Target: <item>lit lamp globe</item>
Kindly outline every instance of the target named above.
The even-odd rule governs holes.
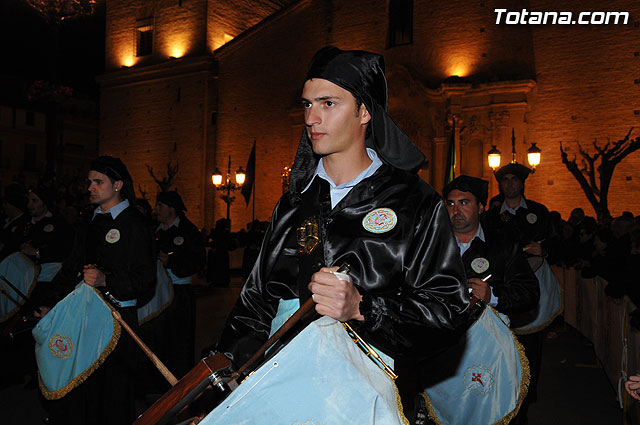
[[[532,143],[531,147],[528,150],[527,158],[530,166],[534,169],[535,169],[535,167],[539,165],[541,161],[541,151],[536,145],[536,143]]]
[[[211,175],[213,185],[217,187],[221,185],[222,183],[222,175],[220,171],[216,168],[215,172]]]
[[[236,177],[235,175],[236,181],[236,183],[239,185],[243,185],[245,181],[246,175],[241,166],[236,172]]]
[[[496,145],[492,145],[492,149],[488,152],[488,161],[489,167],[493,169],[494,171],[500,166],[501,158],[501,152],[497,149]]]

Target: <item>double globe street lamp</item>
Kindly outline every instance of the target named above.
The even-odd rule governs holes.
[[[230,204],[236,199],[231,193],[241,189],[246,177],[245,171],[240,167],[235,173],[235,179],[232,179],[231,170],[231,156],[228,157],[228,169],[225,177],[225,181],[223,183],[223,176],[218,167],[211,176],[212,182],[216,189],[224,193],[220,196],[226,204],[227,208],[226,214],[228,221],[230,217]]]
[[[532,143],[527,152],[527,159],[533,173],[536,167],[541,163],[541,150],[537,147],[535,142]],[[496,145],[492,145],[492,148],[488,152],[488,161],[489,167],[493,169],[494,173],[500,166],[501,160],[501,152],[497,149]],[[516,163],[515,137],[513,128],[512,130],[512,158],[511,163]]]

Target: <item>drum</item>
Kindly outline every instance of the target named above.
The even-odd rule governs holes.
[[[39,371],[40,387],[45,398],[52,400],[61,398],[85,380],[95,370],[100,366],[116,346],[121,333],[120,324],[112,317],[111,310],[96,289],[83,283],[52,308],[31,331],[35,340],[35,353]]]
[[[365,355],[351,339],[340,322],[325,316],[311,323],[276,354],[248,377],[219,405],[199,423],[209,425],[242,423],[246,424],[369,424],[400,425],[408,422],[403,413],[398,392],[393,380]]]
[[[25,296],[29,297],[35,286],[38,278],[38,268],[29,258],[20,252],[16,252],[6,257],[0,264],[0,276],[3,276]],[[9,285],[0,278],[0,323],[5,321],[18,311],[20,307],[27,301]]]
[[[157,261],[157,281],[153,298],[147,303],[137,309],[138,323],[141,325],[156,317],[170,305],[173,299],[173,283],[164,265],[159,261]]]
[[[446,368],[445,362],[450,362],[455,358],[457,362],[450,373],[425,389],[422,395],[430,418],[438,425],[483,425],[509,422],[516,414],[527,392],[530,377],[528,362],[523,349],[509,328],[497,312],[492,308],[487,306],[478,319],[467,331],[466,342],[459,356],[448,352],[432,362],[434,370]]]
[[[534,320],[526,325],[513,329],[514,334],[528,334],[540,331],[546,327],[562,312],[564,307],[562,299],[561,289],[557,279],[547,262],[544,260],[535,273],[538,280],[540,291],[540,297],[536,312],[536,316]]]

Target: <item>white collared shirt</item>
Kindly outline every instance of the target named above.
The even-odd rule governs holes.
[[[109,209],[105,211],[104,212],[100,206],[95,209],[93,215],[92,219],[96,217],[96,215],[105,213],[110,213],[113,219],[115,220],[120,213],[130,205],[128,199],[125,199],[125,200],[121,202]]]
[[[520,198],[520,203],[514,208],[509,207],[506,202],[506,199],[503,203],[500,210],[500,214],[501,214],[506,211],[514,215],[516,215],[516,211],[519,207],[520,208],[528,209],[525,199],[522,195]]]
[[[350,181],[336,186],[324,169],[322,158],[320,160],[316,170],[310,182],[301,193],[303,193],[308,189],[316,175],[330,183],[331,207],[333,208],[347,195],[352,188],[362,181],[375,173],[382,164],[382,162],[375,151],[370,148],[366,148],[367,153],[372,162],[369,166],[353,179]]]
[[[46,211],[48,212],[41,218],[46,218],[53,217],[53,215],[50,211]],[[32,217],[31,222],[31,224],[35,224],[38,222],[35,220],[36,219]]]
[[[167,226],[166,226],[162,223],[161,222],[156,230],[156,232],[163,230],[165,231],[174,226],[177,227],[179,226],[180,221],[180,217],[178,216],[176,216],[175,220]]]

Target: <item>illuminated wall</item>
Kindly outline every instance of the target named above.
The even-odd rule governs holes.
[[[226,207],[210,186],[208,175],[216,168],[226,171],[228,156],[232,156],[232,170],[245,165],[254,139],[257,145],[256,219],[267,220],[281,193],[281,170],[292,163],[303,126],[299,97],[308,60],[317,49],[330,43],[346,49],[364,49],[382,53],[386,59],[390,94],[389,113],[428,156],[429,165],[419,174],[440,190],[453,115],[456,119],[456,143],[459,158],[458,171],[490,179],[492,195],[498,191],[485,157],[493,144],[503,152],[503,164],[511,158],[511,130],[515,130],[517,161],[525,163],[526,149],[535,141],[542,150],[542,163],[527,183],[527,195],[566,215],[574,206],[590,206],[560,161],[559,141],[588,143],[595,138],[618,139],[640,121],[638,98],[640,58],[636,44],[640,31],[638,25],[608,26],[495,25],[495,8],[541,10],[555,10],[558,4],[548,1],[433,2],[414,0],[412,44],[393,47],[387,46],[388,0],[357,0],[345,2],[318,0],[249,2],[181,1],[142,2],[110,0],[107,4],[107,73],[103,78],[101,148],[104,152],[126,151],[135,165],[134,176],[147,186],[154,186],[143,164],[149,163],[159,170],[169,159],[180,158],[181,168],[178,187],[188,195],[190,214],[208,226],[226,213]],[[627,196],[640,190],[637,153],[618,167],[611,195],[611,210],[616,215],[626,208],[640,214],[640,197]],[[139,59],[132,68],[123,69],[135,46],[135,28],[152,22],[156,35],[153,55]],[[250,222],[252,210],[239,195],[230,212],[234,231]],[[606,6],[612,10],[629,10],[632,16],[640,16],[637,3],[617,0]],[[562,7],[576,11],[599,8],[599,3],[571,1]]]

